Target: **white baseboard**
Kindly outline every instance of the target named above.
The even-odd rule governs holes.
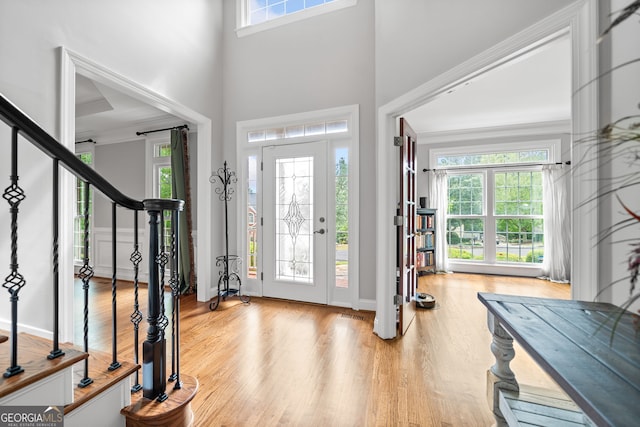
[[[26,325],[22,323],[18,323],[18,332],[32,335],[46,339],[51,340],[53,339],[53,332],[51,331]],[[10,332],[11,324],[10,320],[4,319],[0,319],[0,329]]]
[[[360,299],[359,302],[359,310],[370,311],[376,311],[376,300],[370,299]]]

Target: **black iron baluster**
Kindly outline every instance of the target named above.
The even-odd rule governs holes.
[[[84,300],[84,307],[83,311],[84,317],[84,328],[83,332],[84,348],[85,353],[89,352],[88,338],[89,296],[89,283],[94,274],[93,268],[89,264],[89,215],[90,193],[90,184],[84,180],[84,232],[83,230],[84,244],[83,265],[80,270],[78,275],[83,284]],[[89,376],[89,358],[84,359],[84,376],[78,385],[81,389],[94,382]]]
[[[7,369],[3,375],[7,378],[25,371],[18,363],[17,350],[18,345],[17,340],[18,336],[17,332],[18,322],[17,318],[18,308],[19,292],[26,283],[25,279],[18,271],[17,238],[17,234],[18,228],[17,224],[19,208],[19,204],[25,197],[24,191],[18,186],[18,150],[17,145],[19,128],[13,126],[12,130],[11,153],[11,185],[4,190],[3,197],[10,204],[11,222],[11,261],[10,266],[11,272],[5,279],[3,286],[10,293],[11,311],[11,366]]]
[[[116,210],[117,206],[115,202],[112,203],[112,280],[112,355],[112,362],[107,370],[113,371],[121,367],[121,365],[117,360],[117,283],[117,264],[116,260],[117,256],[117,249],[116,245],[117,233],[116,229],[117,221],[116,222],[117,214]]]
[[[160,312],[160,294],[158,257],[159,251],[159,223],[162,210],[161,200],[144,200],[145,208],[148,212],[150,229],[149,240],[149,272],[148,295],[148,326],[147,337],[143,344],[143,397],[150,399],[154,399],[165,394],[166,385],[165,376],[165,352],[166,346],[159,328]]]
[[[165,215],[166,211],[162,210],[161,213],[161,219],[159,235],[162,242],[160,251],[158,255],[157,263],[160,268],[159,295],[160,295],[160,317],[159,322],[160,332],[164,340],[166,336],[165,333],[168,323],[168,319],[165,312],[164,290],[165,286],[166,264],[167,266],[169,260],[166,249],[165,234]]]
[[[165,215],[166,211],[162,210],[160,214],[161,220],[159,230],[159,235],[161,240],[160,251],[157,256],[157,263],[160,269],[159,291],[160,305],[160,317],[158,323],[160,330],[161,338],[164,344],[163,346],[166,350],[166,328],[168,324],[168,319],[165,312],[165,305],[164,294],[165,280],[166,266],[169,260],[166,252],[165,223]],[[162,402],[168,398],[167,394],[164,392],[158,396],[156,400]],[[166,352],[165,353],[164,352],[166,358]]]
[[[53,236],[53,290],[54,294],[53,299],[54,306],[53,321],[53,347],[47,358],[54,359],[65,354],[59,347],[59,159],[53,159],[53,202],[52,206],[53,214],[52,232]]]
[[[143,317],[141,312],[139,309],[139,265],[142,260],[141,254],[139,250],[138,211],[134,211],[134,250],[130,258],[134,268],[134,308],[130,318],[134,328],[134,363],[139,364],[139,325]],[[135,383],[130,390],[134,393],[142,389],[142,386],[139,382],[139,370],[136,370],[135,375]]]
[[[171,257],[173,268],[171,272],[170,288],[171,286],[173,304],[172,305],[172,373],[169,378],[169,381],[175,381],[174,389],[181,389],[182,383],[180,380],[180,362],[179,358],[180,350],[180,324],[179,320],[180,312],[180,296],[179,269],[178,265],[179,255],[179,214],[177,210],[171,210],[171,217],[172,230],[171,237]]]

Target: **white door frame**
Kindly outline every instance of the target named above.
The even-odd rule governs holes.
[[[247,205],[247,194],[246,179],[248,175],[246,158],[256,155],[259,172],[261,159],[261,148],[265,145],[272,145],[277,142],[284,143],[308,142],[322,140],[327,140],[330,148],[337,145],[347,147],[349,151],[348,174],[356,179],[349,179],[349,248],[348,252],[349,266],[349,288],[344,290],[334,287],[328,290],[328,305],[349,307],[357,311],[360,307],[359,288],[359,166],[359,105],[350,105],[321,110],[236,122],[236,145],[238,186],[237,191],[238,196],[236,204],[238,216],[236,233],[238,245],[237,251],[245,260],[248,253],[246,215],[242,213]],[[339,134],[330,134],[288,139],[248,142],[248,133],[258,129],[273,129],[287,126],[333,120],[348,120],[348,132]],[[248,278],[246,269],[243,269],[241,276],[244,293],[262,297],[262,283],[259,276],[262,271],[262,257],[260,253],[262,246],[262,229],[258,226],[258,279]],[[257,205],[262,207],[262,190],[261,179],[258,179],[257,196]],[[332,158],[330,153],[328,160],[329,164]],[[329,256],[328,263],[333,261]],[[329,191],[329,199],[333,192]],[[329,211],[333,205],[329,203]]]
[[[379,108],[378,113],[378,128],[376,145],[377,161],[376,246],[376,317],[374,323],[374,331],[380,338],[387,339],[396,337],[396,312],[393,299],[396,272],[393,257],[389,256],[389,248],[395,247],[395,228],[393,224],[396,202],[395,180],[393,163],[394,155],[393,136],[397,134],[397,117],[428,102],[473,78],[522,55],[560,32],[569,30],[572,46],[572,129],[574,135],[587,135],[597,128],[597,84],[591,82],[597,77],[597,0],[579,0],[499,44]],[[578,176],[573,176],[572,243],[572,299],[592,300],[597,293],[597,250],[589,241],[597,227],[597,212],[589,206],[574,208],[596,192],[596,171],[585,171]],[[572,144],[572,158],[577,159],[585,157],[592,159],[597,155],[588,151],[584,144]]]
[[[201,285],[197,287],[197,301],[208,301],[213,294],[213,289],[203,284],[212,282],[211,255],[211,188],[206,171],[211,170],[211,139],[212,125],[210,119],[131,80],[64,47],[60,47],[61,82],[59,142],[74,152],[75,138],[75,85],[76,73],[83,75],[184,120],[197,124],[198,144],[197,166],[199,171],[197,191],[197,216],[198,220],[197,233],[198,248],[196,261],[197,275]],[[61,340],[72,342],[73,338],[73,224],[72,220],[74,199],[73,182],[71,175],[64,170],[61,175],[60,250],[59,254],[61,285],[60,308]]]

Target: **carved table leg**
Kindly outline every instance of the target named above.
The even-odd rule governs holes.
[[[515,391],[519,391],[519,387],[514,374],[509,365],[510,361],[514,358],[515,354],[513,346],[513,339],[495,318],[493,314],[488,313],[488,326],[493,338],[491,346],[491,350],[495,357],[496,362],[487,372],[487,397],[489,405],[496,419],[496,425],[500,427],[508,425],[507,424],[499,408],[499,404],[498,393],[499,389]]]

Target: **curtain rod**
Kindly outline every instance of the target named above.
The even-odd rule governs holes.
[[[151,133],[169,130],[178,129],[185,129],[189,130],[189,128],[187,124],[166,128],[153,130],[136,132],[136,135],[140,136],[141,135],[145,135],[149,133]]]
[[[567,162],[545,163],[538,163],[536,164],[530,163],[508,164],[502,165],[484,166],[482,165],[454,167],[434,169],[426,169],[428,168],[423,169],[423,172],[434,171],[439,170],[472,169],[485,169],[506,168],[511,167],[534,166],[542,166],[551,164],[560,165],[564,164],[571,165],[571,161],[565,161]]]
[[[90,138],[82,141],[76,141],[75,144],[85,143],[87,142],[94,143],[95,145],[96,141]]]

